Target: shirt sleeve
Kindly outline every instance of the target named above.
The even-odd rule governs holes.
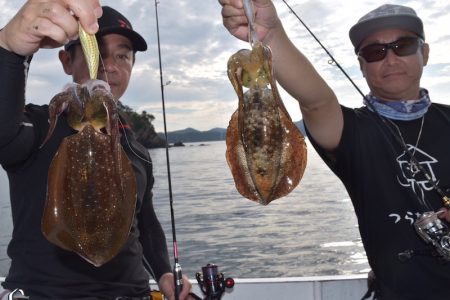
[[[28,72],[31,57],[19,56],[0,47],[0,82],[2,82],[2,86],[0,90],[0,164],[4,165],[11,165],[25,159],[31,152],[35,144],[35,134],[32,123],[29,117],[25,112],[25,97],[26,79]]]

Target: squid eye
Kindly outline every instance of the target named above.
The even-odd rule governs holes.
[[[242,85],[248,88],[250,87],[250,84],[252,80],[250,73],[245,70],[243,70],[242,73],[242,78],[241,76],[242,81]]]

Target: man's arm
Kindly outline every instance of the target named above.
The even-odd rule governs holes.
[[[94,34],[98,29],[97,19],[101,16],[102,10],[98,0],[52,0],[46,1],[28,0],[17,13],[0,32],[0,47],[23,56],[29,56],[35,53],[41,48],[54,48],[62,46],[70,40],[77,36],[78,30],[78,20],[88,33]]]
[[[284,89],[291,95],[298,100],[304,121],[307,127],[309,132],[318,144],[326,150],[331,151],[335,149],[338,145],[340,140],[343,128],[343,116],[342,111],[335,94],[314,68],[308,60],[293,44],[289,39],[280,23],[270,34],[266,39],[273,52],[273,61],[275,77]]]
[[[0,31],[0,79],[2,83],[2,88],[0,92],[0,164],[7,165],[16,163],[27,156],[33,148],[35,136],[32,123],[24,112],[26,79],[31,57],[39,48],[60,46],[69,39],[76,35],[79,26],[76,17],[91,31],[95,32],[96,17],[101,14],[101,8],[97,0],[82,0],[78,1],[60,0],[44,1],[28,0],[20,10]]]
[[[27,122],[24,114],[25,96],[25,82],[29,64],[31,59],[28,57],[19,56],[0,47],[0,82],[2,82],[2,87],[0,93],[0,164],[5,165],[13,164],[25,158],[31,150],[34,143],[34,131],[31,123]]]

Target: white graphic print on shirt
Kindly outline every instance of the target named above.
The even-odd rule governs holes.
[[[424,191],[429,191],[433,189],[433,185],[423,176],[416,176],[421,173],[415,164],[410,161],[409,155],[404,152],[396,159],[400,167],[402,174],[401,174],[403,178],[397,175],[398,183],[404,187],[410,187],[413,191],[419,198],[422,203],[425,203],[424,195]],[[436,159],[418,148],[414,147],[413,145],[407,144],[408,150],[412,153],[419,163],[426,171],[431,177],[432,181],[437,183],[435,175],[433,171],[432,165],[438,162]]]
[[[424,191],[429,191],[433,189],[432,185],[423,175],[419,177],[420,171],[410,160],[409,155],[404,152],[395,159],[399,165],[401,171],[401,175],[397,176],[398,183],[403,187],[412,189],[422,203],[425,203]],[[434,182],[436,182],[435,174],[433,171],[433,164],[437,163],[437,159],[436,159],[420,149],[413,146],[414,145],[407,144],[408,150],[412,153],[419,163],[431,177]],[[411,225],[413,225],[415,221],[422,213],[408,211],[403,214],[395,213],[390,214],[387,216],[393,220],[395,224],[406,221]]]

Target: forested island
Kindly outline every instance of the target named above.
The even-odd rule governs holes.
[[[119,102],[119,109],[130,125],[135,133],[137,140],[147,148],[157,148],[166,147],[166,139],[164,133],[157,133],[152,122],[156,119],[152,114],[149,114],[145,111],[138,113],[134,111],[129,107]],[[200,131],[193,128],[187,128],[182,130],[167,132],[167,138],[169,145],[178,146],[183,146],[184,143],[199,142],[218,141],[225,140],[226,136],[226,128],[215,128],[205,131]],[[293,123],[300,129],[300,130],[305,136],[305,130],[302,120]]]
[[[138,113],[130,108],[130,107],[119,102],[118,107],[124,117],[133,130],[137,140],[147,148],[155,148],[166,147],[166,139],[163,133],[157,133],[153,124],[155,117],[151,114],[149,114],[145,111]],[[225,140],[226,133],[226,129],[222,128],[216,128],[206,131],[201,131],[191,128],[188,128],[176,131],[168,132],[168,143],[177,146],[183,145],[183,143],[213,141]]]

